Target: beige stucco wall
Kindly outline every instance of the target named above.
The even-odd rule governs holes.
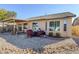
[[[46,20],[41,20],[40,22],[39,20],[39,25],[42,30],[46,31]]]
[[[61,28],[60,26],[61,30],[60,33],[61,31],[61,36],[66,37],[71,37],[72,35],[72,31],[71,33],[72,29],[71,31],[72,23],[72,19],[73,18],[70,17],[66,18],[67,24],[67,31],[64,31],[64,19],[62,19],[61,24]]]
[[[64,31],[64,22],[64,18],[60,19],[56,19],[46,20],[42,20],[34,21],[30,21],[26,22],[28,23],[28,29],[32,29],[32,24],[33,22],[37,22],[38,23],[40,28],[45,31],[46,31],[46,32],[48,36],[49,31],[50,33],[49,28],[49,22],[52,21],[60,21],[60,31],[51,31],[55,34],[54,35],[57,33],[60,33],[62,35],[60,36],[67,37],[65,36],[70,37],[72,36],[71,31],[72,22],[72,18],[70,17],[67,18],[65,18],[67,21],[67,31]],[[47,31],[45,27],[46,25],[46,21],[47,23]]]
[[[32,29],[32,22],[34,21],[28,21],[28,29]]]
[[[70,16],[67,20],[67,35],[70,37],[72,37],[72,18]]]
[[[45,31],[45,28],[46,20],[41,20],[37,21],[28,21],[28,28],[32,29],[32,24],[33,22],[37,22],[39,27],[43,30]]]

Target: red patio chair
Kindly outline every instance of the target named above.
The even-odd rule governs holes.
[[[27,37],[32,37],[33,32],[30,28],[30,30],[27,30],[26,34],[27,32]]]

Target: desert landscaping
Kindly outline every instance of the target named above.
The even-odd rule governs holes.
[[[79,53],[79,49],[78,45],[75,40],[76,39],[68,38],[64,39],[60,38],[49,38],[51,37],[48,38],[44,37],[46,38],[40,37],[27,38],[26,35],[22,34],[24,35],[14,35],[8,34],[4,33],[6,34],[0,34],[0,53],[3,54],[54,54],[52,53],[56,54],[60,54],[58,53],[63,54],[74,54],[72,53],[77,54]]]

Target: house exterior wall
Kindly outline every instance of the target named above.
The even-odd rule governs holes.
[[[45,29],[46,20],[40,20],[38,21],[29,21],[28,24],[28,28],[31,29],[32,29],[32,25],[34,22],[38,23],[39,28],[42,28],[40,29],[45,31],[46,27]]]
[[[56,33],[61,33],[59,34],[63,37],[71,37],[72,35],[71,31],[72,23],[72,17],[69,17],[68,18],[63,19],[65,18],[57,19],[52,19],[44,20],[46,19],[41,20],[37,20],[35,22],[34,20],[26,22],[27,24],[28,29],[32,29],[32,23],[36,22],[37,24],[38,22],[39,28],[42,28],[40,29],[45,31],[48,36],[49,32],[53,32],[54,35],[56,35]],[[49,25],[50,21],[60,21],[60,31],[49,31]],[[66,19],[67,25],[67,31],[64,31],[64,20]],[[46,21],[47,23],[47,31],[46,28]],[[16,23],[19,24],[24,24],[22,23]]]
[[[21,25],[22,31],[24,31],[24,23],[28,23],[26,22],[16,22],[16,27],[19,32],[19,27],[18,29],[19,25]]]
[[[70,17],[66,18],[65,18],[67,22],[67,31],[64,31],[64,18],[60,19],[56,19],[44,20],[32,21],[27,22],[28,24],[28,28],[32,29],[32,24],[33,22],[37,22],[38,23],[40,28],[42,29],[40,30],[44,30],[46,32],[47,36],[49,32],[53,32],[55,36],[57,32],[58,34],[59,32],[62,37],[71,37],[72,36],[71,32],[72,22],[72,18]],[[60,31],[49,31],[49,22],[52,21],[60,21]],[[46,28],[46,21],[47,23],[47,31]]]
[[[66,37],[71,37],[72,35],[72,27],[71,29],[72,25],[72,19],[73,18],[70,17],[66,18],[67,24],[67,31],[64,31],[64,18],[61,22],[61,28],[62,28],[60,32],[61,32],[61,36]]]
[[[67,35],[70,37],[72,37],[72,18],[70,16],[67,20]]]
[[[32,29],[32,22],[34,21],[28,21],[28,29]]]

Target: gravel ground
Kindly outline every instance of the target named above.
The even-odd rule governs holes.
[[[0,34],[0,38],[1,38],[11,44],[17,47],[22,49],[29,48],[37,48],[35,49],[40,48],[46,45],[47,45],[58,42],[62,40],[62,38],[52,38],[48,37],[44,38],[45,37],[39,37],[27,38],[28,37],[24,34],[18,35],[12,35],[8,33],[3,33],[5,34]]]
[[[27,38],[27,36],[23,34],[19,35],[13,35],[6,33],[2,34],[0,34],[0,53],[3,54],[29,54],[27,53],[32,54],[40,54],[38,53],[43,54],[79,54],[79,39],[78,41],[79,38],[78,37],[76,38],[65,39],[65,40],[61,38],[57,38],[45,37],[47,38],[41,37],[37,37]]]
[[[77,36],[73,36],[74,41],[78,44],[79,47],[79,37]]]

